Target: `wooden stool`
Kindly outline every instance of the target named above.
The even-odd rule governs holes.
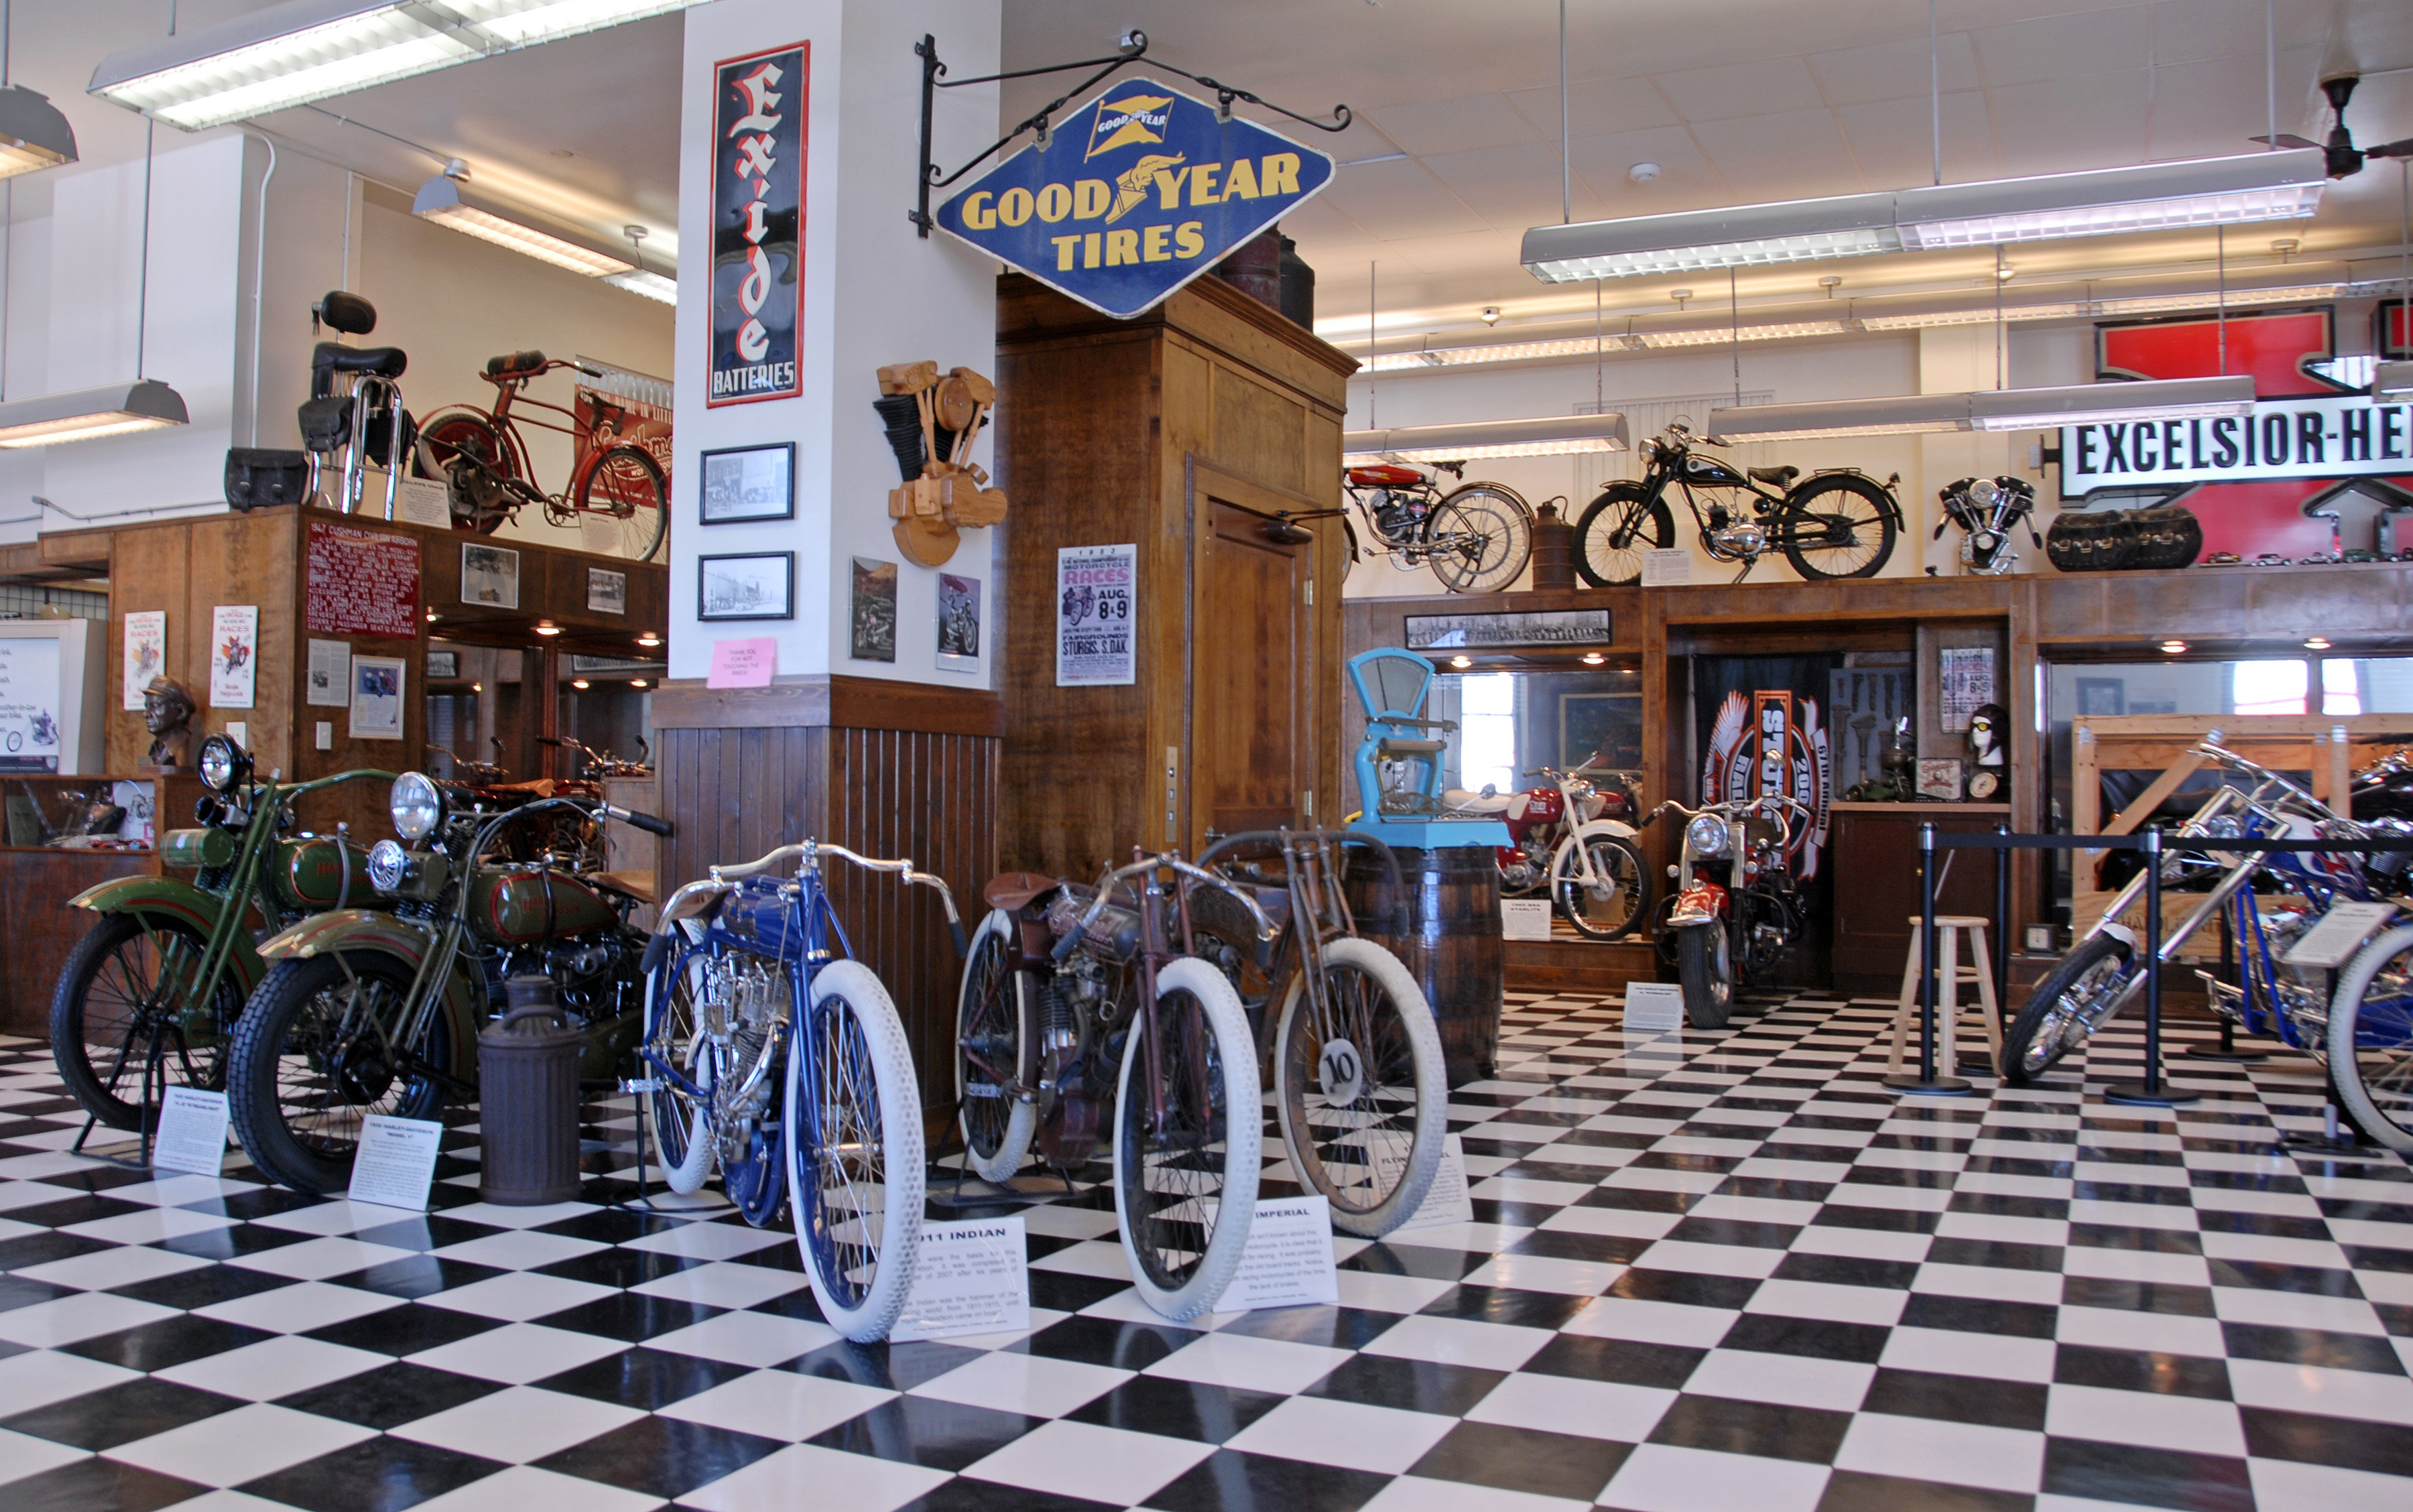
[[[1988,920],[1980,916],[1938,914],[1934,921],[1944,969],[1939,971],[1937,1075],[1958,1075],[1956,1030],[1961,1006],[1957,990],[1959,984],[1975,983],[1977,988],[1976,1006],[1982,1019],[1991,1067],[1999,1070],[2001,1056],[2001,1029],[1988,947]],[[1892,1041],[1887,1061],[1887,1075],[1900,1074],[1914,1030],[1920,1018],[1921,918],[1913,915],[1911,939],[1896,1013],[1891,1025]],[[1961,965],[1959,942],[1967,939],[1969,964]]]

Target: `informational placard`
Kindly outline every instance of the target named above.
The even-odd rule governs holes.
[[[1472,1222],[1474,1218],[1466,1173],[1462,1142],[1458,1134],[1444,1135],[1443,1155],[1426,1198],[1412,1216],[1399,1225],[1403,1231]]]
[[[1643,553],[1641,586],[1682,586],[1693,582],[1694,556],[1689,547],[1651,548]]]
[[[1630,982],[1626,985],[1624,999],[1624,1027],[1628,1031],[1663,1032],[1682,1030],[1685,1012],[1682,987],[1679,984]],[[1717,927],[1712,925],[1698,927]]]
[[[1058,548],[1057,682],[1058,687],[1131,685],[1135,682],[1136,543]]]
[[[420,1210],[427,1209],[443,1126],[440,1122],[372,1114],[364,1116],[348,1196],[353,1201]]]
[[[1025,1219],[1017,1214],[1002,1218],[923,1223],[908,1302],[889,1336],[896,1342],[1025,1330],[1031,1326]]]
[[[402,658],[352,657],[349,688],[349,734],[353,739],[399,740],[404,739],[404,696],[407,685],[406,663]]]
[[[315,706],[342,707],[347,705],[349,696],[350,645],[345,642],[312,638],[307,641],[307,666],[305,675],[305,704]]]
[[[130,612],[123,616],[123,684],[120,706],[125,710],[138,712],[143,708],[144,693],[153,679],[165,674],[166,611]]]
[[[215,1177],[220,1174],[227,1148],[229,1110],[226,1093],[183,1086],[166,1087],[154,1137],[152,1162],[155,1167]]]
[[[1306,1305],[1333,1305],[1339,1300],[1328,1201],[1318,1194],[1294,1198],[1258,1200],[1238,1270],[1214,1309],[1219,1312]]]
[[[712,256],[707,407],[795,397],[803,392],[799,352],[806,215],[802,194],[807,145],[809,44],[802,42],[715,63],[713,155],[709,191],[718,245]]]
[[[714,641],[707,680],[708,689],[738,689],[769,687],[776,672],[777,642],[772,637]]]
[[[322,635],[369,635],[411,639],[421,628],[421,557],[419,542],[411,538],[314,518],[309,522],[305,546],[305,629]]]
[[[2336,968],[2345,964],[2371,934],[2390,923],[2397,911],[2391,902],[2338,902],[2295,942],[2283,957],[2288,965],[2319,968]]]
[[[396,515],[401,521],[435,528],[450,528],[452,525],[448,484],[441,481],[406,476],[396,485]],[[373,487],[367,496],[373,498],[378,496]]]
[[[1502,900],[1501,907],[1503,939],[1514,941],[1547,941],[1551,936],[1552,905],[1546,899],[1515,898]]]
[[[60,644],[53,636],[0,637],[0,774],[56,773],[60,768],[62,749]]]
[[[215,709],[254,707],[257,677],[259,607],[220,605],[213,609],[210,652],[209,704]]]

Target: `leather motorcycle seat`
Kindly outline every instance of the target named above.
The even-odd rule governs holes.
[[[585,875],[583,880],[592,886],[633,898],[640,904],[650,905],[656,901],[655,873],[651,870],[599,871]]]
[[[1059,879],[1038,873],[1016,871],[999,874],[983,888],[983,898],[990,908],[1017,912],[1038,897],[1060,885]]]
[[[1784,466],[1752,467],[1747,469],[1747,474],[1752,480],[1781,488],[1788,488],[1802,470],[1798,466]]]
[[[1442,794],[1442,805],[1446,809],[1488,817],[1505,814],[1519,795],[1513,793],[1498,793],[1488,796],[1465,789],[1449,789]]]
[[[312,364],[315,371],[364,374],[392,378],[402,375],[407,365],[407,354],[398,347],[352,348],[334,343],[319,343],[315,347]]]
[[[1349,468],[1347,472],[1348,482],[1358,486],[1382,487],[1412,486],[1425,482],[1424,476],[1412,467],[1395,465],[1375,465]]]
[[[487,360],[483,369],[486,375],[499,377],[536,371],[544,365],[547,358],[541,350],[528,349],[496,356]]]

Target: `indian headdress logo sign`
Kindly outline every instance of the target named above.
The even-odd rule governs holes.
[[[1137,316],[1193,279],[1325,186],[1333,176],[1333,158],[1243,119],[1221,119],[1214,107],[1148,79],[1116,82],[1053,134],[1045,145],[1028,144],[942,206],[935,216],[940,228],[1086,304],[1118,318]]]
[[[803,193],[809,43],[801,43],[715,65],[715,139],[712,197],[711,351],[707,405],[714,406],[796,397],[802,393],[799,355],[802,275]]]
[[[1739,690],[1728,693],[1715,718],[1702,771],[1702,801],[1740,803],[1772,793],[1790,798],[1811,810],[1809,820],[1792,819],[1793,856],[1797,875],[1805,882],[1818,875],[1830,819],[1832,776],[1828,739],[1817,700],[1784,689],[1759,689],[1748,694]]]

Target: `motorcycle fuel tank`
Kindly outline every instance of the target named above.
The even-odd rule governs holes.
[[[1743,476],[1733,468],[1713,458],[1698,455],[1687,455],[1684,464],[1684,477],[1687,482],[1697,485],[1740,487],[1746,483]]]
[[[476,934],[493,942],[515,945],[609,926],[617,916],[600,897],[568,873],[534,867],[480,867],[471,883],[469,924]]]
[[[336,907],[340,898],[353,907],[374,902],[377,896],[368,878],[366,851],[333,837],[306,836],[278,839],[267,871],[281,905],[313,912]]]

